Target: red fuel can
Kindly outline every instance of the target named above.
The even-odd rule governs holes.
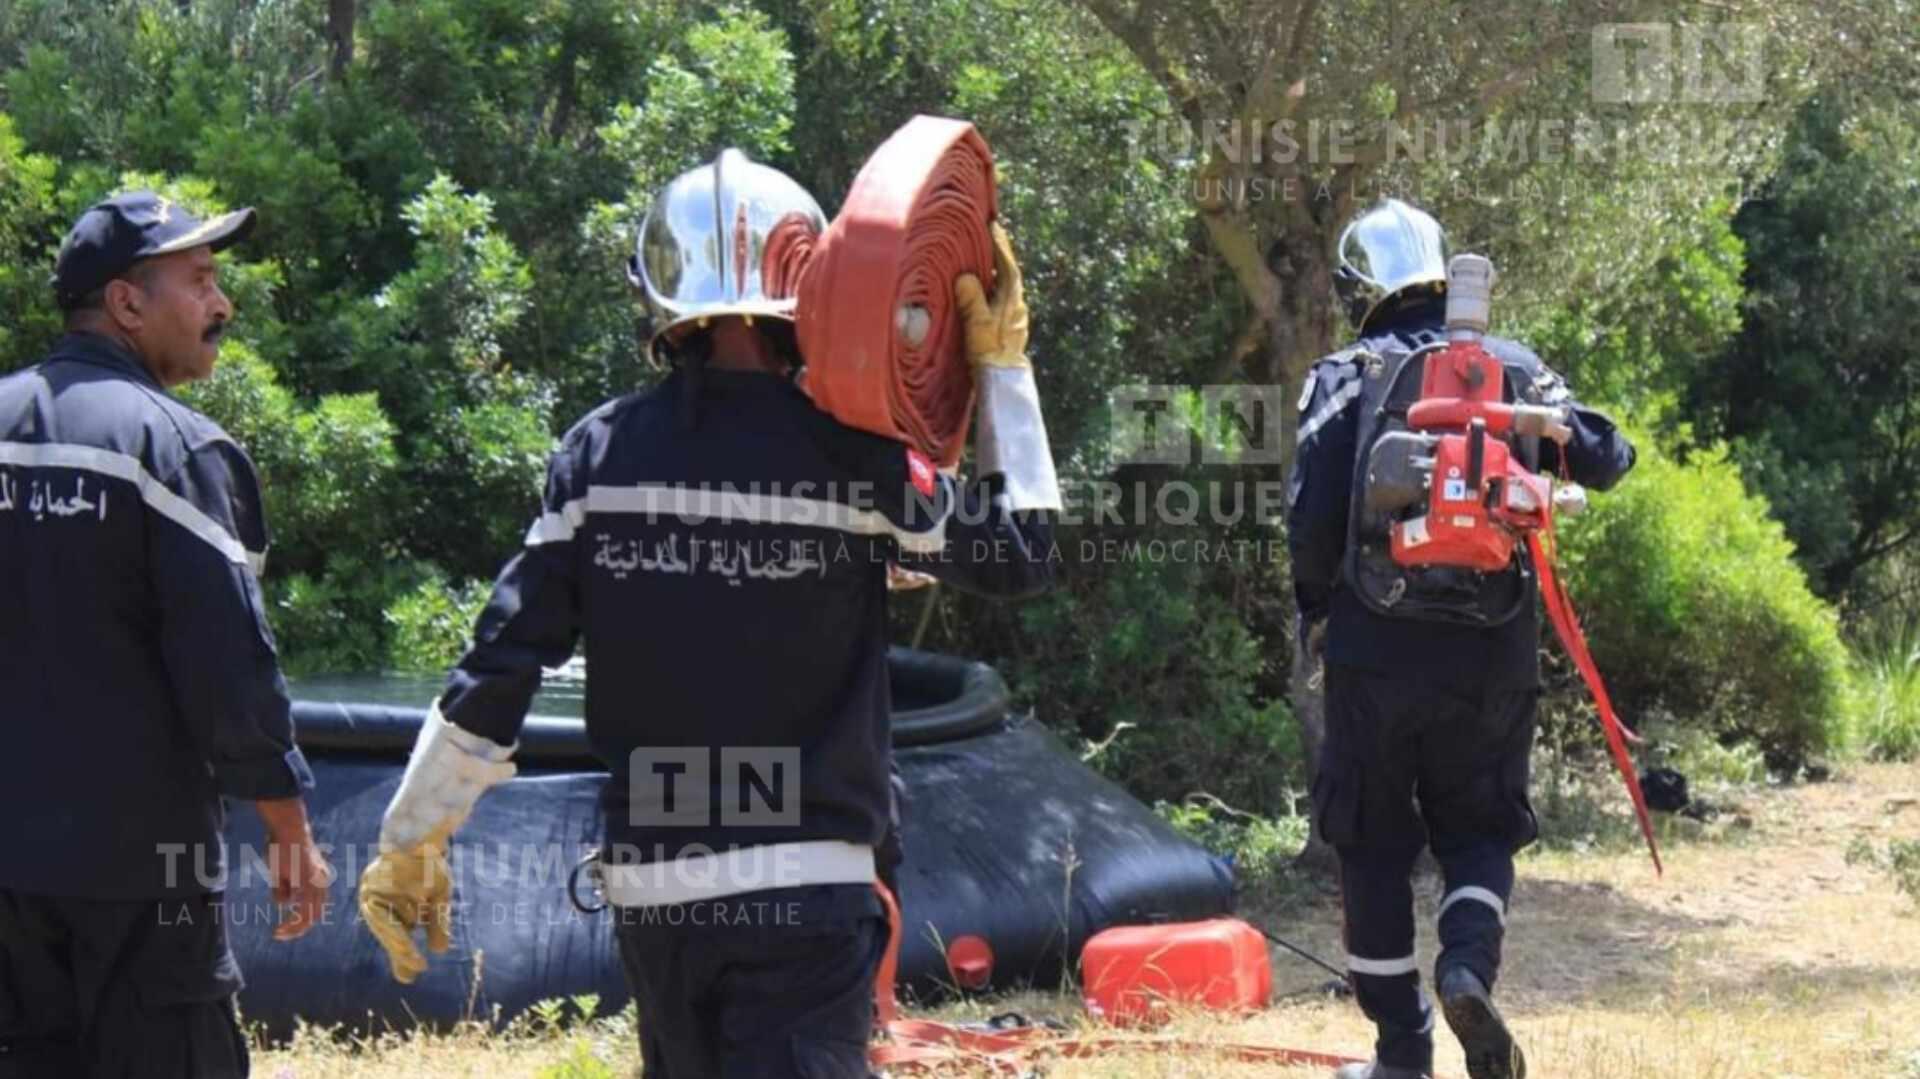
[[[1271,971],[1265,940],[1260,932],[1239,919],[1223,918],[1198,922],[1109,928],[1090,938],[1081,955],[1081,975],[1086,1007],[1092,1015],[1116,1023],[1152,1021],[1171,1003],[1225,1010],[1256,1010],[1266,1006],[1271,990]]]

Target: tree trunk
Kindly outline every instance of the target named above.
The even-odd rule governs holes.
[[[571,123],[572,115],[577,105],[578,93],[576,69],[578,48],[570,37],[562,47],[556,71],[558,85],[555,104],[548,127],[548,139],[556,144],[564,137]]]
[[[1319,755],[1325,740],[1326,724],[1324,694],[1313,678],[1318,664],[1307,657],[1304,642],[1296,641],[1292,674],[1292,707],[1299,730],[1310,786],[1318,771]],[[1306,845],[1295,860],[1296,866],[1318,872],[1332,871],[1336,864],[1336,856],[1330,845],[1320,838],[1317,807],[1313,807]]]
[[[329,0],[328,9],[327,33],[331,46],[331,54],[329,67],[331,78],[337,81],[344,77],[354,58],[354,36],[357,17],[356,0]]]
[[[1299,416],[1294,406],[1312,363],[1331,349],[1333,326],[1330,273],[1321,254],[1327,242],[1316,230],[1296,223],[1268,250],[1267,264],[1279,283],[1280,313],[1272,328],[1266,377],[1279,381],[1286,389],[1281,436],[1288,471],[1294,463]],[[1314,676],[1319,664],[1306,655],[1305,640],[1295,639],[1290,699],[1299,729],[1309,789],[1318,776],[1320,751],[1326,736],[1325,698]],[[1305,846],[1295,863],[1303,868],[1329,873],[1337,864],[1333,850],[1319,837],[1317,811]]]

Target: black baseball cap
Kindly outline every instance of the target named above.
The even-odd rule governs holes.
[[[60,250],[51,282],[61,309],[71,309],[140,260],[206,245],[217,252],[249,236],[256,220],[253,208],[245,208],[202,221],[168,198],[146,189],[118,194],[90,208],[76,222]]]

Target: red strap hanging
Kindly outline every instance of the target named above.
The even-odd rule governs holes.
[[[1550,517],[1547,528],[1528,531],[1528,541],[1539,578],[1541,595],[1550,620],[1595,700],[1602,728],[1615,764],[1627,786],[1640,828],[1658,874],[1664,874],[1650,816],[1638,776],[1627,748],[1627,742],[1639,743],[1639,737],[1618,719],[1569,599],[1554,569],[1555,545]]]

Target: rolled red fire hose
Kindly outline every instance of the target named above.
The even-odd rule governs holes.
[[[963,326],[953,301],[953,283],[963,273],[974,273],[991,293],[993,252],[988,225],[998,211],[992,159],[986,143],[970,123],[917,115],[882,144],[860,170],[838,215],[818,238],[804,227],[773,230],[761,261],[771,295],[796,295],[795,334],[806,365],[803,386],[818,406],[844,423],[903,442],[945,467],[957,463],[965,444],[973,402],[973,377],[964,356]]]

